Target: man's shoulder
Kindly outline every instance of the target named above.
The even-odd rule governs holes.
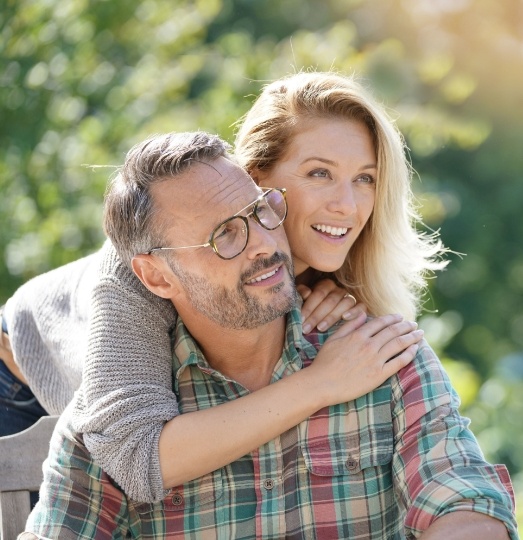
[[[419,348],[414,359],[408,364],[396,373],[392,378],[393,383],[404,387],[413,384],[422,384],[425,382],[430,382],[443,381],[448,382],[448,377],[439,358],[427,341],[423,339],[419,344]]]
[[[307,334],[303,334],[303,339],[312,346],[318,351],[331,335],[339,328],[343,325],[345,321],[339,321],[330,328],[325,331],[320,331],[316,328]]]
[[[450,380],[440,360],[434,351],[426,341],[422,340],[418,351],[414,360],[391,377],[392,398],[394,403],[401,408],[412,407],[416,409],[429,409],[441,406],[459,407],[459,397],[453,388]]]

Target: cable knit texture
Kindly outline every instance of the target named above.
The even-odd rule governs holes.
[[[26,296],[23,305],[28,306],[25,329],[17,328],[22,304],[16,297],[29,283],[22,287],[8,304],[9,310],[6,314],[10,332],[12,326],[16,331],[15,351],[27,341],[35,344],[23,347],[24,361],[20,358],[19,364],[43,406],[53,414],[61,412],[79,384],[82,363],[84,376],[72,404],[72,420],[75,430],[83,434],[85,443],[94,458],[130,498],[142,502],[161,501],[165,495],[159,461],[158,440],[164,424],[178,414],[178,406],[172,388],[172,368],[170,333],[177,315],[171,303],[152,294],[120,260],[111,244],[107,242],[99,253],[52,272],[61,272],[47,279],[47,292],[43,280],[33,286],[33,298]],[[48,382],[60,390],[60,399],[52,399]],[[40,375],[28,377],[30,371]],[[46,297],[45,303],[39,300],[42,295]],[[52,330],[52,338],[45,337]],[[38,369],[32,364],[41,364]]]

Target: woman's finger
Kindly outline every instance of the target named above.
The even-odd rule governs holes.
[[[366,312],[366,306],[361,303],[358,304],[354,296],[345,294],[330,311],[328,311],[326,302],[318,307],[314,314],[321,319],[316,325],[319,331],[326,331],[341,320],[347,321],[353,318],[358,314],[362,312]]]
[[[312,290],[308,287],[305,285],[301,284],[296,286],[297,291],[300,295],[304,302],[309,297],[312,292]]]
[[[338,288],[332,280],[328,279],[324,279],[316,283],[313,287],[311,292],[305,299],[302,309],[302,319],[304,323],[332,291]],[[302,288],[302,285],[297,287]],[[318,320],[315,322],[319,322],[319,318]]]
[[[397,373],[401,369],[410,363],[416,356],[420,344],[416,343],[411,345],[400,354],[396,356],[384,364],[383,371],[386,379]]]
[[[337,288],[328,294],[319,302],[316,301],[316,305],[304,319],[304,333],[307,333],[317,326],[319,331],[324,331],[334,324],[342,319],[343,315],[348,312],[354,307],[355,301],[352,296],[348,296],[341,288]],[[314,290],[309,300],[313,298]]]
[[[403,317],[399,314],[388,314],[385,315],[368,319],[359,331],[362,335],[363,338],[370,338],[377,335],[384,330],[403,321]],[[333,335],[338,335],[341,337],[350,333],[351,332],[344,328],[348,326],[347,324],[340,326]],[[379,349],[386,343],[387,339],[382,338],[377,345]],[[410,328],[412,331],[415,327]]]
[[[424,332],[420,329],[404,332],[399,335],[390,338],[383,346],[380,350],[380,356],[387,360],[393,359],[398,356],[404,351],[414,344],[418,344],[424,336]]]
[[[350,309],[350,310],[343,313],[342,315],[342,319],[347,321],[355,317],[358,313],[363,312],[367,313],[367,307],[364,303],[358,302]]]

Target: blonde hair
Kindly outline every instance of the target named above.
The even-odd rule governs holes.
[[[257,170],[270,171],[285,155],[300,120],[330,117],[364,122],[372,135],[377,157],[377,176],[375,205],[372,215],[351,249],[343,265],[334,275],[337,281],[368,307],[370,313],[377,316],[389,313],[399,313],[413,320],[419,311],[428,275],[448,264],[441,259],[445,251],[435,232],[429,235],[418,231],[416,227],[421,221],[414,204],[411,182],[412,170],[406,156],[403,138],[383,107],[377,103],[355,79],[328,72],[304,72],[281,79],[266,86],[251,108],[240,121],[235,144],[235,152],[240,165],[250,172]]]

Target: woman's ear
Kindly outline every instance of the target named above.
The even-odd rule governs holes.
[[[163,298],[171,299],[179,292],[178,281],[168,264],[160,257],[149,254],[141,254],[134,256],[131,262],[133,271],[146,288],[156,295]]]
[[[262,176],[260,170],[256,168],[252,169],[254,170],[249,171],[249,174],[254,181],[259,187],[260,185],[260,177]]]

